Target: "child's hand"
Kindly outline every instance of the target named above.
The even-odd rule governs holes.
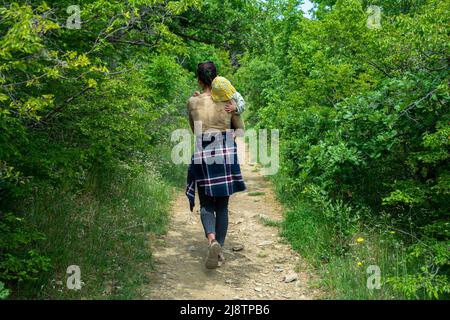
[[[225,107],[225,111],[228,112],[232,112],[237,110],[237,106],[235,101],[233,100],[229,100],[231,101],[228,101]]]
[[[199,91],[195,91],[193,95],[195,97],[199,96],[200,94],[200,92]]]

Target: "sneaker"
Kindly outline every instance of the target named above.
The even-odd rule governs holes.
[[[206,268],[211,269],[217,268],[219,263],[219,254],[221,251],[221,247],[219,243],[215,240],[213,240],[209,246],[208,253],[205,264]]]
[[[220,262],[225,262],[225,257],[223,251],[221,251],[218,256],[219,263]]]

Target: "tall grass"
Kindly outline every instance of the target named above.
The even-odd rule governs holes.
[[[168,158],[166,148],[151,153],[151,158],[146,160],[146,165],[133,167],[118,165],[115,169],[97,171],[88,178],[82,190],[76,193],[70,190],[62,191],[49,191],[36,197],[26,205],[28,209],[26,219],[47,237],[41,244],[39,250],[51,259],[52,269],[39,277],[38,281],[24,283],[17,285],[13,298],[26,299],[135,299],[142,298],[138,288],[147,281],[147,273],[152,270],[152,257],[149,244],[152,234],[161,234],[165,232],[168,220],[168,210],[175,185],[182,185],[181,181],[184,171],[182,167],[174,168]],[[77,291],[69,290],[66,285],[67,276],[66,271],[69,265],[76,265],[80,267],[81,273],[82,289]]]
[[[345,247],[336,244],[343,241],[338,240],[329,222],[322,218],[320,210],[304,202],[298,202],[286,215],[282,233],[289,241],[294,249],[310,262],[321,275],[321,285],[328,293],[328,298],[343,299],[400,299],[405,298],[399,293],[394,291],[385,281],[387,276],[405,274],[406,256],[404,249],[388,232],[378,234],[374,232],[369,234],[367,230],[361,229],[345,243]],[[367,287],[368,278],[372,274],[367,268],[372,265],[379,267],[381,272],[381,289],[371,289]]]
[[[338,221],[330,219],[330,210],[334,210],[336,216],[346,216],[342,213],[349,209],[342,204],[334,206],[330,209],[326,204],[313,203],[300,195],[283,192],[283,182],[281,176],[274,179],[275,186],[279,199],[288,206],[282,226],[282,234],[291,244],[294,250],[298,251],[318,273],[320,277],[318,285],[325,291],[324,298],[335,299],[405,299],[404,295],[393,288],[387,281],[390,277],[406,275],[408,266],[406,248],[396,237],[395,233],[386,225],[376,225],[356,222],[342,228]],[[381,274],[381,287],[377,289],[368,287],[367,283],[369,278],[373,273],[368,270],[369,265],[379,267]]]

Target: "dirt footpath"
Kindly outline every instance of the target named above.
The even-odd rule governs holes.
[[[191,214],[186,196],[181,192],[173,202],[170,226],[167,234],[152,241],[156,270],[150,273],[150,284],[142,289],[146,299],[314,299],[319,298],[320,290],[311,288],[313,277],[299,257],[279,235],[279,229],[273,225],[282,220],[282,208],[275,198],[269,182],[264,179],[256,165],[242,164],[241,169],[248,190],[231,196],[229,210],[229,227],[224,249],[226,262],[216,269],[210,271],[204,267],[204,261],[207,251],[207,244],[197,207]],[[267,225],[267,220],[271,222],[272,227]],[[198,207],[198,197],[195,203]]]

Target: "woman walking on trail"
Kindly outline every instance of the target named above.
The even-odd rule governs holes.
[[[228,228],[228,204],[230,195],[246,189],[241,173],[237,157],[237,148],[231,126],[235,129],[244,129],[240,117],[233,117],[233,112],[228,112],[224,109],[236,109],[236,102],[232,100],[226,102],[215,102],[211,96],[211,85],[217,74],[216,68],[213,62],[209,61],[198,65],[197,72],[198,82],[204,91],[200,94],[192,97],[188,100],[188,110],[190,126],[196,137],[196,148],[189,167],[186,194],[189,199],[191,212],[194,206],[195,190],[197,185],[200,204],[200,215],[205,234],[209,242],[208,253],[205,264],[210,269],[218,267],[220,261],[224,262],[224,256],[222,251]]]

